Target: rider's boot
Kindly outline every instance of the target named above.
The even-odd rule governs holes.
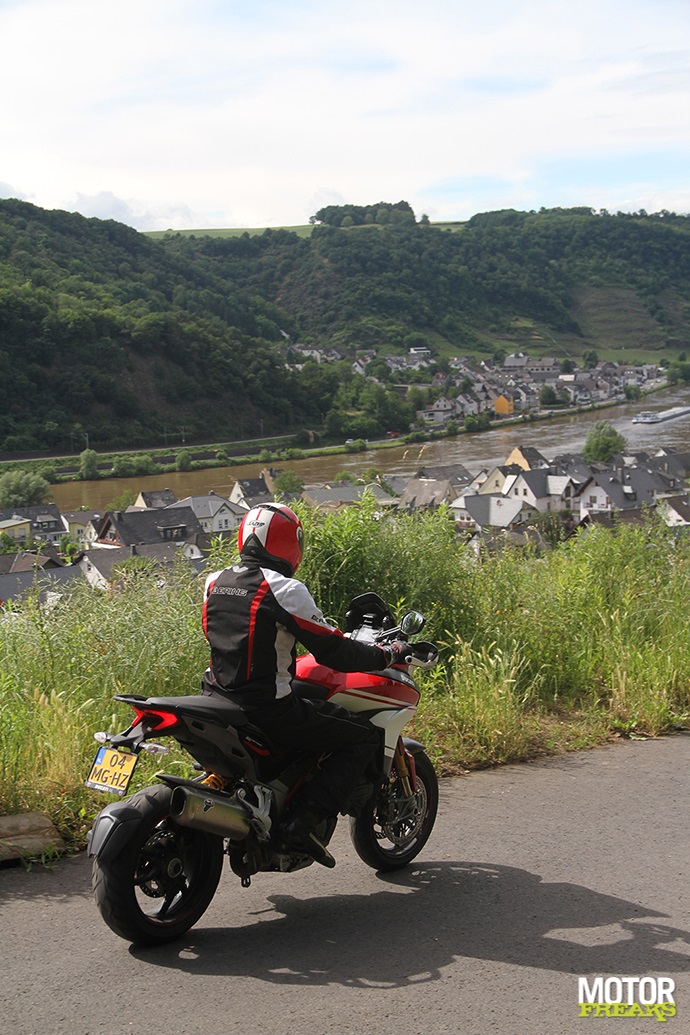
[[[289,847],[310,856],[317,862],[329,868],[336,866],[336,861],[315,832],[316,828],[329,817],[328,812],[314,803],[309,803],[294,809],[279,826],[278,833],[282,841]]]

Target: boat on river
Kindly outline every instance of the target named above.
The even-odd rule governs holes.
[[[690,406],[677,406],[664,411],[643,411],[633,417],[632,424],[650,424],[668,421],[685,415],[690,414]]]

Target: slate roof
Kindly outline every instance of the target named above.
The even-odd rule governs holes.
[[[374,483],[366,486],[346,484],[329,487],[315,487],[307,489],[302,493],[302,497],[309,505],[337,507],[359,502],[366,491],[374,497],[376,501],[384,505],[390,505],[396,503],[396,498],[388,494],[380,485]]]
[[[249,479],[238,479],[236,485],[240,486],[243,497],[249,503],[250,508],[262,502],[266,502],[273,501],[273,495],[270,491],[263,477]]]
[[[59,529],[63,529],[61,514],[56,503],[45,503],[36,506],[23,507],[19,506],[0,509],[0,522],[9,521],[18,518],[29,521],[33,532],[40,533],[44,531],[46,524],[56,523]]]
[[[30,571],[24,571],[7,574],[0,574],[0,604],[10,602],[19,603],[23,597],[38,589],[40,602],[44,604],[49,600],[50,594],[64,592],[69,582],[76,578],[82,578],[82,573],[78,565],[70,565],[57,568],[44,569],[38,572]]]
[[[690,501],[687,495],[684,496],[672,497],[664,499],[663,504],[671,511],[680,517],[686,524],[690,524]]]
[[[196,517],[200,520],[210,520],[223,508],[229,510],[232,514],[241,518],[247,512],[245,508],[218,495],[212,493],[206,495],[190,496],[171,504],[166,509],[172,510],[187,507],[191,508]]]
[[[606,492],[614,508],[620,510],[632,510],[647,506],[654,506],[659,496],[671,492],[668,481],[661,476],[644,468],[631,467],[613,471],[595,472],[591,479]]]
[[[47,569],[63,567],[63,562],[56,549],[47,544],[42,547],[40,552],[20,551],[13,553],[0,554],[0,573],[7,574],[28,571],[32,572],[37,569]]]
[[[97,548],[90,550],[83,555],[79,566],[85,573],[91,567],[95,568],[103,579],[109,583],[112,579],[115,566],[135,556],[149,558],[163,567],[170,566],[176,563],[184,544],[176,542],[152,544],[143,543],[132,547],[106,548]],[[205,567],[205,561],[188,561],[193,569],[199,573]]]
[[[410,479],[397,502],[399,509],[415,510],[436,507],[444,503],[451,503],[457,494],[457,490],[449,480]]]
[[[488,526],[502,528],[506,528],[517,521],[523,509],[523,501],[515,497],[506,497],[501,494],[480,494],[472,496],[465,497],[465,510],[481,528]]]
[[[161,490],[142,491],[137,498],[141,498],[143,503],[146,508],[165,508],[176,502],[177,498],[174,492],[170,488],[165,488]]]
[[[154,544],[173,539],[182,542],[194,535],[203,531],[201,524],[190,507],[160,508],[128,512],[118,511],[108,512],[98,532],[99,542],[108,542],[108,536],[112,530],[113,538],[119,540],[121,546],[129,546],[146,543]]]
[[[454,464],[422,467],[417,470],[414,478],[421,479],[428,479],[444,481],[449,481],[457,488],[461,487],[472,481],[473,475],[465,466],[460,463]]]

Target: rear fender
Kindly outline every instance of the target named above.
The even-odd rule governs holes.
[[[125,800],[107,805],[97,816],[87,838],[87,855],[108,863],[119,854],[136,834],[142,820],[142,812]]]

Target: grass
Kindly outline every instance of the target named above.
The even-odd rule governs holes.
[[[428,616],[424,637],[441,644],[442,665],[421,677],[422,699],[411,733],[424,742],[442,774],[591,746],[616,736],[657,736],[686,725],[690,716],[690,615],[684,605],[690,594],[690,541],[650,519],[642,528],[622,527],[615,533],[596,529],[545,555],[506,549],[480,561],[457,539],[447,512],[390,518],[377,515],[373,499],[334,515],[303,510],[308,553],[300,573],[330,618],[342,621],[349,597],[370,588],[378,590],[399,612],[413,606]],[[36,810],[47,812],[66,841],[78,847],[94,815],[109,799],[82,786],[95,752],[94,731],[124,729],[132,712],[111,699],[119,692],[164,695],[195,693],[209,653],[200,626],[201,583],[182,566],[164,578],[134,573],[105,594],[80,585],[50,611],[40,609],[36,596],[0,616],[0,814]],[[161,761],[141,756],[134,788],[152,781]],[[180,750],[164,762],[166,771],[188,773],[189,762]],[[211,559],[214,566],[231,558],[227,553]]]

